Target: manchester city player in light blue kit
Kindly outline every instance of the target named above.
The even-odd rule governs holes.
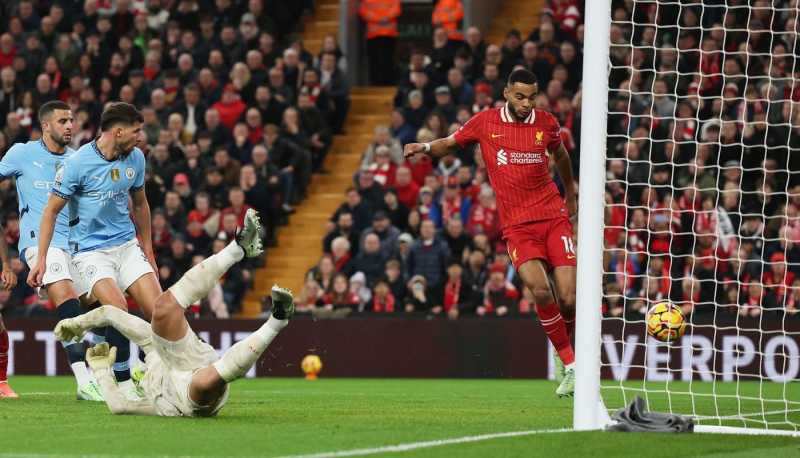
[[[73,118],[69,105],[61,101],[52,101],[41,105],[38,115],[42,131],[42,139],[13,145],[0,162],[0,179],[15,178],[19,204],[20,224],[20,237],[18,247],[21,257],[31,267],[37,264],[37,255],[41,252],[37,246],[40,221],[57,171],[62,167],[65,159],[75,152],[66,146],[71,141]],[[81,285],[74,283],[71,259],[68,248],[69,222],[67,211],[58,213],[52,242],[47,248],[46,262],[42,269],[43,277],[39,284],[45,289],[50,300],[56,304],[59,318],[73,317],[82,313],[78,296],[84,292]],[[103,401],[99,386],[90,374],[84,362],[85,349],[82,343],[62,342],[78,385],[77,396],[79,400]]]
[[[133,105],[117,101],[107,106],[101,117],[101,134],[97,139],[83,146],[64,161],[64,165],[56,175],[49,200],[43,212],[38,243],[40,253],[44,252],[51,243],[57,216],[68,203],[70,225],[69,244],[75,269],[91,295],[104,305],[112,305],[127,311],[127,302],[122,291],[129,293],[141,308],[147,321],[151,318],[155,300],[162,292],[155,274],[155,261],[151,240],[150,209],[146,199],[144,186],[145,170],[145,156],[137,146],[142,134],[142,116]],[[109,344],[118,348],[117,358],[113,368],[120,388],[128,398],[137,399],[136,388],[130,379],[129,361],[130,347],[128,340],[116,330],[108,328],[106,338]],[[33,286],[40,285],[46,273],[45,266],[40,263],[32,268],[28,282]],[[130,208],[134,211],[132,223]],[[137,239],[137,231],[142,244]]]

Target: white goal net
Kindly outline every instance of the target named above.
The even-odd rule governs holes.
[[[609,37],[605,176],[587,178],[604,181],[604,233],[598,242],[602,247],[602,323],[600,333],[600,397],[610,413],[622,407],[638,395],[644,398],[651,410],[691,415],[703,426],[744,428],[751,431],[800,430],[800,239],[800,47],[797,34],[800,9],[797,0],[612,1]],[[664,344],[646,336],[645,311],[663,300],[681,307],[689,324],[682,339]],[[581,213],[580,230],[597,229]],[[588,186],[581,183],[581,206]]]

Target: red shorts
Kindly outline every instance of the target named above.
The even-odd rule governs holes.
[[[536,259],[543,260],[551,268],[562,266],[576,266],[576,255],[573,242],[573,229],[571,223],[567,217],[560,217],[551,219],[528,222],[503,229],[503,239],[506,243],[509,255],[515,268],[519,268],[525,262]]]

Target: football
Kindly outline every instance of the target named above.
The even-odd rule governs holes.
[[[305,374],[305,378],[309,380],[313,380],[317,378],[317,374],[321,371],[322,367],[322,363],[320,358],[316,355],[311,354],[304,357],[301,363],[301,368]]]
[[[651,307],[646,314],[646,321],[648,334],[660,341],[667,342],[671,342],[677,340],[684,334],[686,326],[685,318],[680,308],[669,302],[660,302]]]

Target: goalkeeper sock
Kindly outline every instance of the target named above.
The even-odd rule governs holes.
[[[244,251],[234,240],[218,253],[208,258],[185,273],[169,290],[182,308],[186,308],[207,296],[210,291],[229,268],[244,258]]]
[[[8,354],[9,346],[9,339],[7,330],[4,327],[0,332],[0,382],[7,381]]]
[[[562,362],[566,365],[572,364],[575,358],[573,349],[567,329],[556,302],[544,306],[536,305],[535,308],[540,321],[549,339],[555,348]]]
[[[129,369],[130,349],[130,343],[128,339],[112,326],[108,326],[106,332],[106,338],[109,345],[117,348],[117,352],[116,361],[113,366],[113,371],[118,382],[123,382],[131,378]]]
[[[234,345],[223,355],[221,359],[213,363],[213,365],[220,375],[222,379],[229,383],[239,378],[244,377],[248,370],[253,366],[269,345],[282,329],[288,324],[288,320],[280,320],[274,317],[270,317],[268,321],[248,337]]]

